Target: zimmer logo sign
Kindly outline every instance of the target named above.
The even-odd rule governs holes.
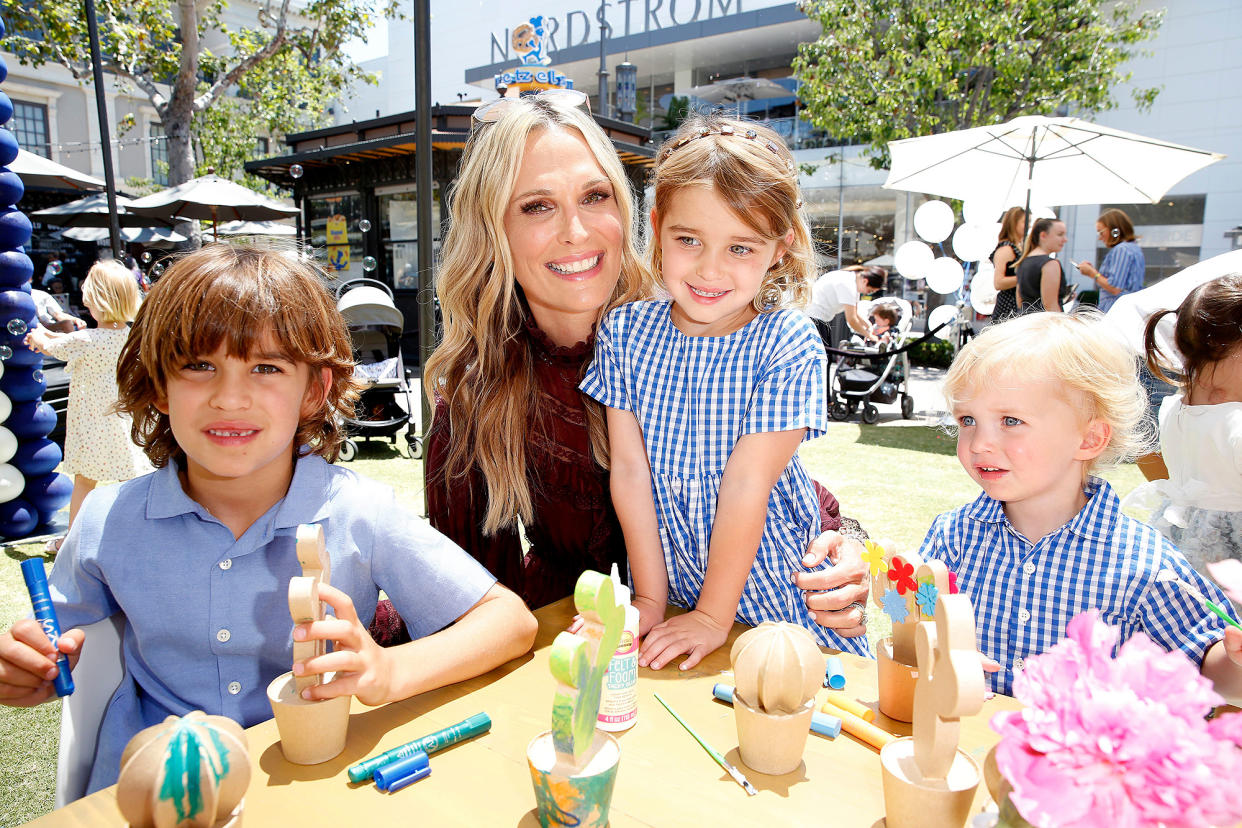
[[[598,37],[601,29],[608,38],[653,31],[743,13],[742,0],[616,0],[602,3],[594,11],[572,10],[560,16],[544,15],[491,35],[491,63],[503,63],[518,57],[524,65],[543,64],[551,53],[585,44]],[[537,56],[535,61],[530,60],[533,52]]]

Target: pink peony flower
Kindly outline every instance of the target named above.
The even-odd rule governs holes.
[[[1242,714],[1225,715],[1208,723],[1204,717],[1223,700],[1182,653],[1165,651],[1138,633],[1112,654],[1119,635],[1092,611],[1075,617],[1067,627],[1065,639],[1043,655],[1030,658],[1014,682],[1015,696],[1027,706],[1023,710],[996,714],[991,724],[1001,735],[996,754],[999,769],[1013,787],[1010,800],[1024,818],[1038,827],[1083,828],[1106,825],[1114,828],[1183,827],[1236,824],[1242,816]]]

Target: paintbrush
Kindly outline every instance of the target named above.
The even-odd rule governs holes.
[[[1195,599],[1201,602],[1209,610],[1234,627],[1242,629],[1242,624],[1235,620],[1220,606],[1207,598],[1195,587],[1178,577],[1176,573],[1168,569],[1163,569],[1157,575],[1157,581],[1162,582],[1173,582],[1179,586]]]
[[[726,760],[724,756],[707,744],[657,693],[655,698],[732,778],[751,796],[757,795],[758,791],[737,768]]]

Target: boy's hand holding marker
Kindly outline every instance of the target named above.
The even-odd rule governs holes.
[[[16,707],[34,707],[50,699],[56,693],[52,683],[59,671],[55,661],[62,655],[68,656],[71,668],[76,665],[85,635],[81,629],[74,629],[62,634],[55,649],[40,624],[33,619],[22,619],[13,624],[12,628],[0,635],[0,703]]]

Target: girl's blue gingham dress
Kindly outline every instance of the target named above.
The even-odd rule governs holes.
[[[669,300],[637,302],[617,307],[605,318],[597,334],[595,358],[579,388],[608,407],[634,412],[644,437],[669,582],[669,601],[690,608],[696,605],[707,567],[708,550],[722,475],[733,447],[741,435],[807,428],[807,440],[821,435],[826,427],[825,380],[827,359],[815,326],[802,314],[784,309],[761,314],[738,331],[719,337],[687,337],[671,322]],[[753,569],[743,589],[736,619],[752,626],[766,620],[784,620],[805,626],[823,645],[867,656],[865,638],[842,639],[815,622],[790,575],[801,568],[801,558],[820,531],[819,502],[809,477],[795,455],[770,495],[767,518]]]

